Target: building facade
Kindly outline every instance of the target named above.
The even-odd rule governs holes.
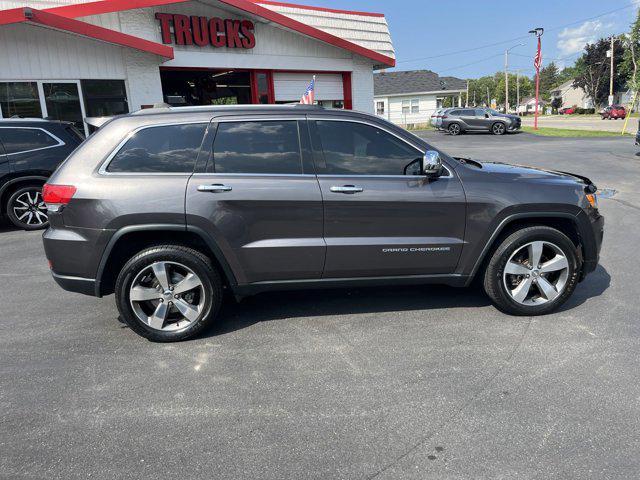
[[[124,113],[162,103],[173,105],[197,105],[251,103],[286,103],[298,101],[315,74],[316,78],[316,100],[322,105],[373,112],[373,70],[395,66],[395,54],[384,14],[319,8],[280,2],[241,0],[151,0],[75,2],[71,0],[0,1],[0,112],[1,116],[46,117],[72,121],[86,131],[83,118]]]
[[[382,72],[374,74],[374,107],[377,115],[399,125],[407,126],[428,124],[431,116],[436,110],[445,106],[462,106],[462,93],[466,91],[467,81],[453,77],[441,77],[437,74],[428,70],[420,70],[418,71]]]

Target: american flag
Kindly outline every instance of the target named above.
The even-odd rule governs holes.
[[[539,70],[542,64],[542,60],[541,45],[540,39],[538,39],[538,49],[536,55],[534,59],[534,67],[538,70]]]
[[[307,88],[300,101],[301,104],[313,105],[315,101],[315,94],[314,90],[315,86],[315,76],[313,76],[313,78],[311,82]]]

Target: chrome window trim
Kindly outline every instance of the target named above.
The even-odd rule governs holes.
[[[294,115],[289,116],[283,115],[276,116],[270,115],[261,116],[257,115],[251,116],[238,116],[224,115],[226,116],[214,117],[211,120],[212,123],[242,122],[269,121],[305,121],[307,120],[304,116]]]
[[[144,125],[136,128],[128,133],[121,142],[120,141],[103,162],[98,169],[98,174],[105,176],[189,176],[193,174],[193,171],[189,172],[109,172],[107,169],[111,161],[131,138],[135,134],[140,131],[151,128],[184,125],[192,125],[201,124],[207,126],[211,123],[211,120],[201,120],[197,121],[191,121],[173,122],[154,124]]]
[[[317,176],[313,174],[288,174],[284,173],[280,174],[275,173],[217,173],[213,172],[209,173],[200,172],[192,174],[195,177],[260,177],[299,177],[314,178]]]
[[[328,116],[308,116],[308,121],[338,121],[365,124],[381,130],[395,137],[406,144],[417,150],[419,154],[424,155],[422,148],[382,126],[372,122],[357,118],[343,118]],[[319,174],[318,177],[364,177],[387,178],[398,178],[415,177],[426,178],[429,176],[423,175],[389,175],[345,174]],[[436,178],[453,178],[453,174],[450,168],[443,163],[443,168],[447,171],[448,175],[442,175]]]
[[[44,150],[61,146],[65,145],[64,141],[44,128],[38,127],[14,126],[0,126],[0,129],[17,129],[36,130],[40,130],[55,140],[58,144],[39,148],[26,150],[10,153],[5,153],[6,156],[18,155],[26,153]]]

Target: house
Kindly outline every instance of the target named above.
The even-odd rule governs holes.
[[[520,115],[534,114],[536,107],[536,101],[535,97],[526,97],[522,99],[517,112]],[[539,114],[544,113],[545,107],[549,103],[539,98],[538,110],[539,108]]]
[[[560,108],[566,108],[574,106],[581,108],[593,108],[593,102],[588,97],[582,88],[573,87],[574,80],[572,79],[560,85],[550,92],[552,98],[562,98],[562,104]]]
[[[70,121],[87,132],[84,118],[122,114],[164,102],[171,105],[252,104],[298,102],[315,74],[316,101],[325,106],[373,112],[373,71],[395,66],[395,55],[386,19],[382,13],[357,12],[266,0],[110,0],[98,1],[76,0],[0,0],[0,116],[47,117]]]
[[[400,125],[413,125],[429,123],[430,118],[434,111],[442,107],[445,100],[451,105],[461,106],[461,95],[467,88],[467,80],[451,77],[441,77],[435,72],[428,70],[419,70],[415,71],[382,72],[374,74],[374,101],[376,114],[390,121]]]

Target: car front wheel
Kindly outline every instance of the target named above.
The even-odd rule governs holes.
[[[493,124],[491,130],[494,135],[503,135],[506,131],[506,127],[504,123],[498,122]]]
[[[499,309],[512,315],[540,315],[549,313],[557,309],[571,296],[577,285],[581,267],[576,247],[568,237],[558,230],[543,225],[519,230],[504,239],[492,256],[485,271],[484,284],[485,291]]]
[[[153,341],[166,342],[180,341],[195,336],[214,322],[221,304],[222,296],[222,284],[220,275],[207,257],[195,250],[177,245],[162,245],[149,248],[137,254],[126,263],[117,278],[115,292],[118,309],[122,318],[136,333]]]
[[[17,227],[26,230],[37,230],[46,228],[49,224],[46,205],[43,200],[41,192],[42,187],[34,185],[21,188],[15,191],[9,198],[7,204],[7,215],[10,221]]]

